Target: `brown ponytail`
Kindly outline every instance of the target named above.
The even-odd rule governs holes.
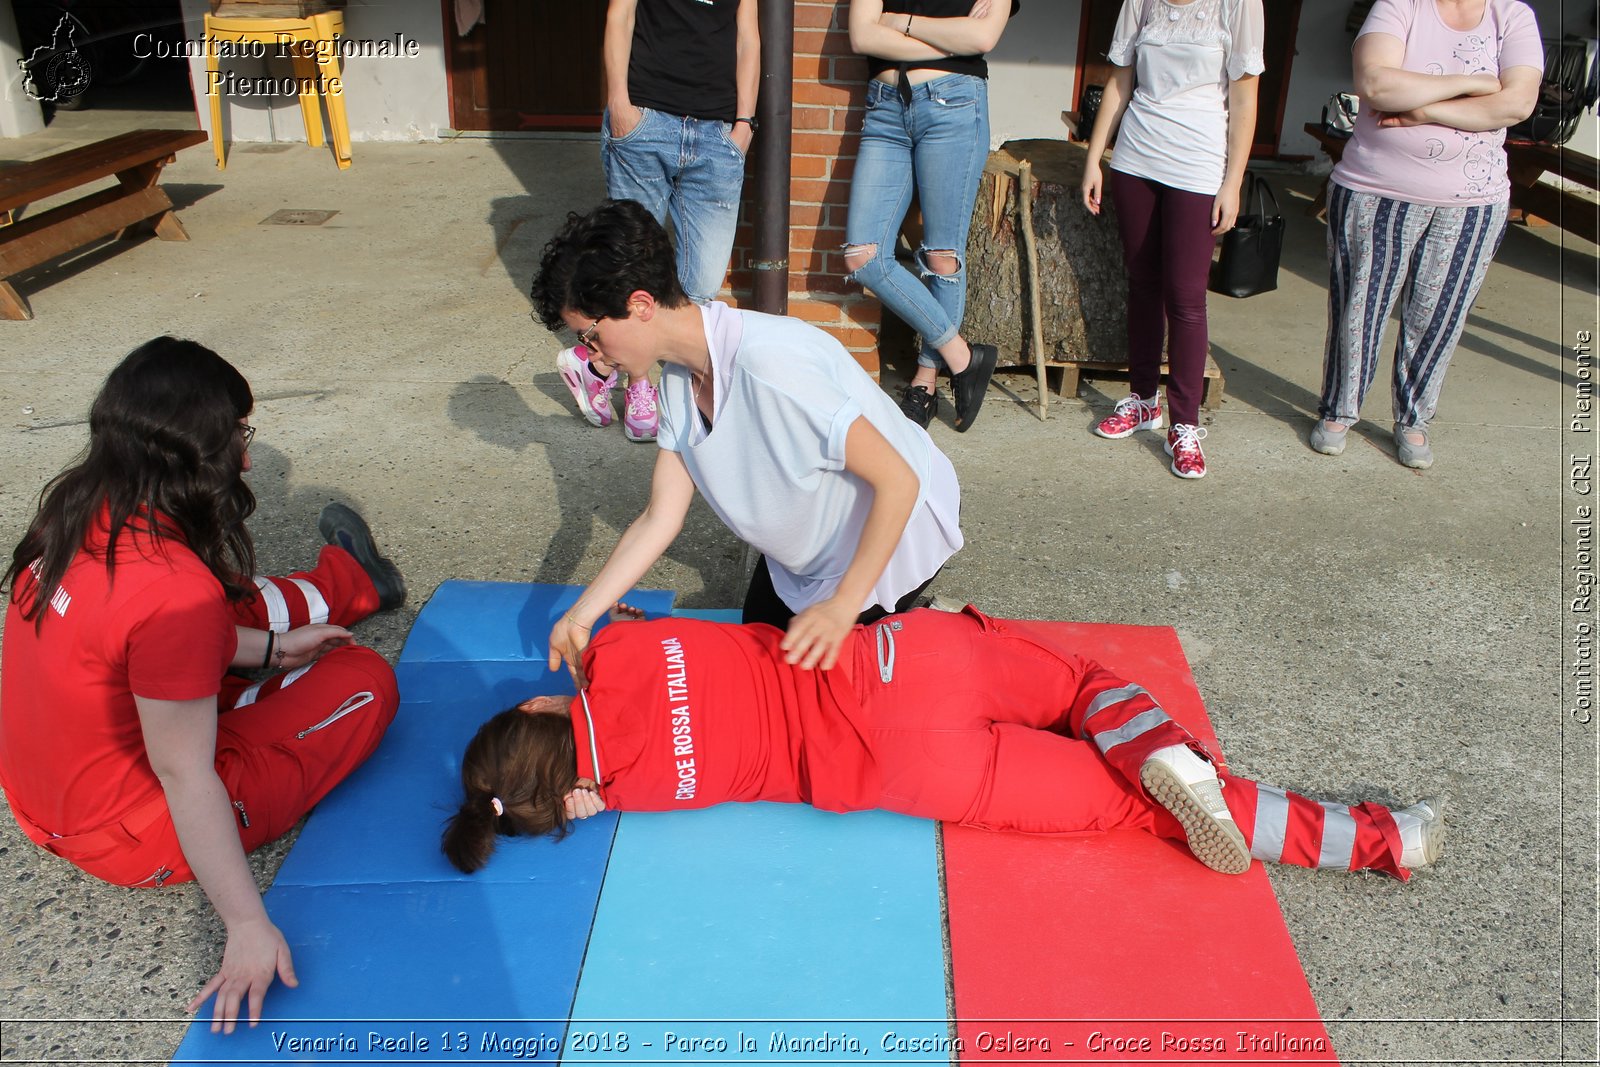
[[[494,851],[496,834],[537,836],[549,832],[563,838],[571,826],[564,807],[564,796],[574,788],[578,777],[570,717],[556,713],[529,713],[513,707],[494,716],[480,727],[463,755],[462,778],[465,800],[445,828],[440,848],[454,866],[469,874],[485,865]],[[497,814],[493,804],[497,798],[504,814]]]

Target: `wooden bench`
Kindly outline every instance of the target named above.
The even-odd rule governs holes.
[[[1557,224],[1568,232],[1594,243],[1600,243],[1600,207],[1595,200],[1578,193],[1541,182],[1540,178],[1547,172],[1595,190],[1600,183],[1600,161],[1574,150],[1542,144],[1507,142],[1505,146],[1511,187],[1510,202],[1513,209],[1522,213],[1525,222],[1530,216]],[[1305,131],[1316,139],[1333,162],[1339,162],[1348,139],[1331,136],[1318,123],[1305,123]],[[1325,206],[1327,181],[1307,213],[1321,216]]]
[[[206,134],[198,130],[137,130],[41,159],[0,168],[0,221],[13,217],[24,206],[114,175],[119,184],[0,227],[0,317],[13,320],[31,319],[31,309],[8,281],[16,274],[110,235],[132,238],[134,227],[148,220],[161,240],[188,240],[171,201],[157,183],[162,169],[179,150],[206,142]]]

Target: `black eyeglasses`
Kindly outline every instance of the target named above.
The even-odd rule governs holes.
[[[239,431],[243,439],[245,449],[249,448],[256,432],[256,428],[247,424],[239,424]]]
[[[595,339],[595,335],[601,320],[597,318],[587,329],[578,334],[577,341],[587,348],[599,351],[601,346]]]

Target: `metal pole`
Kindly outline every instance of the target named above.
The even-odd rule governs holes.
[[[756,194],[750,204],[754,227],[754,303],[756,310],[778,315],[787,313],[790,203],[794,0],[758,0],[761,43],[761,88],[756,112],[762,126],[755,140],[756,170]]]

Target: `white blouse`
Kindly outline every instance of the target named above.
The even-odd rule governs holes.
[[[1228,122],[1227,93],[1229,82],[1263,72],[1264,15],[1261,0],[1124,0],[1108,54],[1112,64],[1135,67],[1135,88],[1121,124],[1110,167],[1121,172],[1153,180],[1171,187],[1213,196],[1220,188],[1226,166]]]

